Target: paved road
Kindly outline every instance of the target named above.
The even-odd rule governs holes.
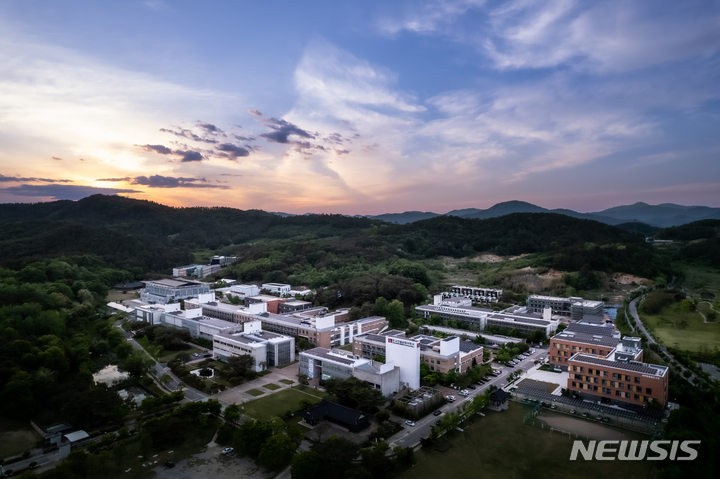
[[[181,381],[171,372],[169,368],[158,362],[153,359],[154,363],[152,373],[159,379],[162,375],[166,374],[170,376],[171,380],[165,387],[173,391],[177,390]],[[206,401],[209,397],[209,396],[187,386],[184,390],[186,399],[190,401]],[[122,329],[120,321],[116,325],[133,348],[138,350],[145,351],[132,337],[131,333],[127,332]]]
[[[482,393],[492,385],[500,388],[507,384],[507,377],[514,371],[521,370],[525,373],[535,366],[534,360],[547,356],[547,349],[536,348],[536,352],[522,362],[515,368],[508,367],[493,363],[493,368],[501,370],[501,374],[491,381],[481,386],[477,384],[477,390],[468,389],[470,394],[467,398],[463,398],[455,394],[458,399],[453,403],[449,403],[439,409],[444,413],[456,411],[461,405],[468,401],[472,401],[475,396]],[[415,427],[405,426],[407,428],[387,440],[393,446],[409,447],[419,443],[421,437],[428,437],[431,431],[432,426],[439,418],[431,414],[417,421]]]

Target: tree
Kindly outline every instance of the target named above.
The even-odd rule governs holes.
[[[119,468],[122,464],[123,461],[127,454],[127,447],[124,441],[118,441],[112,449],[112,453],[118,467]]]
[[[385,313],[384,315],[387,319],[391,327],[398,328],[405,328],[408,324],[405,318],[405,312],[403,303],[397,300],[392,300],[384,309]]]
[[[383,297],[380,297],[376,299],[375,304],[375,310],[376,314],[380,316],[384,316],[386,315],[386,311],[385,311],[388,304],[388,300]]]
[[[139,450],[145,459],[148,455],[152,446],[152,438],[147,430],[143,429],[140,433],[138,437],[138,442]]]
[[[224,417],[226,421],[233,422],[237,421],[240,417],[240,406],[234,403],[228,406],[227,406],[224,413]]]
[[[251,371],[254,365],[254,361],[251,355],[245,355],[233,356],[228,358],[227,362],[228,366],[240,376],[247,376]]]
[[[351,467],[352,461],[357,458],[359,451],[359,446],[347,439],[332,436],[324,442],[314,444],[312,448],[321,458],[321,463],[324,464],[325,476],[333,478],[341,477],[343,473]]]
[[[147,355],[144,351],[135,349],[128,357],[122,365],[122,369],[128,372],[132,376],[138,377],[146,373],[155,363],[155,361]]]
[[[291,479],[317,479],[321,474],[323,467],[322,459],[320,455],[313,451],[305,451],[293,456],[291,463]]]
[[[296,448],[296,444],[285,434],[276,434],[267,439],[263,444],[260,450],[258,458],[260,462],[270,469],[275,469],[285,465],[291,460]]]

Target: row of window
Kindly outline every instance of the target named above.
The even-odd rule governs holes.
[[[600,392],[606,395],[612,395],[612,391],[608,388],[602,388],[599,390],[597,386],[589,385],[591,384],[578,383],[574,381],[571,383],[573,388],[595,392]],[[618,390],[615,391],[615,396],[620,398],[627,399],[634,399],[635,401],[646,402],[653,400],[645,395],[635,394],[631,394],[630,392],[626,392]],[[649,388],[647,394],[651,394],[651,390]],[[641,392],[640,390],[637,391]]]
[[[555,342],[552,346],[556,349],[563,350],[568,350],[574,352],[583,352],[593,354],[598,354],[604,357],[606,351],[603,349],[596,350],[595,348],[576,346],[569,347],[569,345]],[[567,353],[564,353],[564,356],[567,356]]]
[[[599,384],[603,386],[609,386],[613,388],[620,389],[625,389],[625,384],[621,382],[611,381],[603,379],[599,381],[597,377],[586,376],[575,374],[573,378],[590,383]],[[630,391],[642,392],[642,387],[636,385],[628,384],[626,388]],[[646,386],[645,391],[648,395],[652,394],[652,388],[647,388]]]

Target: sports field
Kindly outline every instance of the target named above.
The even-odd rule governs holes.
[[[566,435],[548,432],[522,423],[523,416],[530,410],[525,406],[512,402],[508,410],[497,413],[489,412],[462,432],[455,432],[448,437],[444,436],[439,442],[448,442],[452,446],[444,452],[422,450],[416,453],[417,463],[397,477],[424,479],[434,479],[446,477],[458,478],[539,479],[563,479],[567,478],[604,479],[610,477],[647,478],[653,464],[643,461],[634,462],[569,460],[572,444]]]

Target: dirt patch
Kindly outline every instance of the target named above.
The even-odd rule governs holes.
[[[566,272],[550,269],[549,271],[544,274],[540,275],[540,277],[548,279],[562,279],[563,275],[567,274],[566,273]]]
[[[185,460],[178,461],[172,470],[162,466],[155,467],[156,479],[231,479],[239,477],[258,479],[264,479],[276,476],[256,465],[252,459],[239,457],[235,452],[225,455],[221,454],[222,447],[214,446]]]
[[[654,282],[651,280],[628,274],[622,273],[614,273],[611,277],[613,281],[619,284],[626,285],[632,284],[633,282],[639,285],[650,285]]]
[[[505,261],[503,258],[498,255],[486,253],[488,254],[482,254],[475,257],[470,260],[471,262],[484,263],[497,263]]]

